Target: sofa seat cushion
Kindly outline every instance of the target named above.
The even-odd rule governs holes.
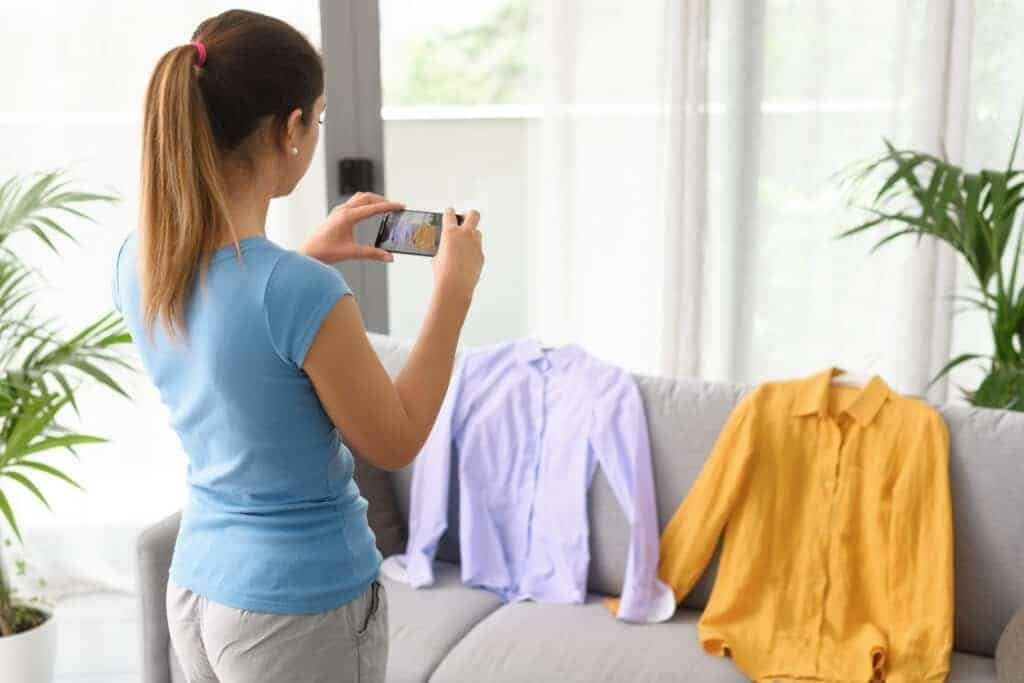
[[[589,596],[584,605],[563,605],[522,602],[504,605],[481,620],[443,659],[430,679],[431,683],[569,682],[590,683],[632,681],[675,683],[690,681],[697,683],[745,683],[749,680],[735,666],[731,659],[707,654],[700,647],[697,633],[698,611],[680,608],[670,621],[657,624],[631,624],[613,619],[604,607],[601,596]],[[996,683],[995,664],[992,658],[956,652],[953,656],[949,683]]]
[[[429,680],[432,673],[445,655],[481,620],[500,606],[501,602],[495,595],[485,590],[466,587],[461,582],[460,568],[456,565],[436,561],[435,566],[435,583],[428,587],[416,589],[381,574],[379,579],[384,586],[388,596],[389,642],[387,677],[389,683],[422,683]]]
[[[997,678],[994,658],[958,652],[954,652],[952,657],[950,674],[947,678],[947,683],[997,683]]]
[[[601,596],[590,595],[584,605],[545,604],[530,602],[510,603],[493,612],[474,627],[443,660],[431,679],[432,683],[462,683],[485,681],[492,683],[531,681],[531,683],[574,681],[591,683],[631,681],[658,682],[745,683],[748,679],[735,668],[730,659],[707,655],[700,649],[696,628],[699,612],[683,608],[669,621],[656,624],[632,624],[614,619],[603,605]]]

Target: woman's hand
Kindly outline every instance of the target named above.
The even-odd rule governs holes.
[[[318,230],[301,245],[300,252],[329,264],[347,260],[362,259],[386,262],[393,261],[393,255],[385,250],[359,244],[355,241],[354,234],[355,225],[360,221],[371,216],[405,208],[405,204],[390,201],[379,195],[368,192],[358,192],[342,204],[334,207]]]
[[[448,207],[443,214],[443,224],[439,250],[434,259],[433,270],[436,290],[442,290],[444,296],[454,296],[467,302],[471,299],[480,277],[484,259],[481,233],[478,227],[480,216],[476,210],[471,210],[466,213],[461,224],[457,223],[454,208]]]

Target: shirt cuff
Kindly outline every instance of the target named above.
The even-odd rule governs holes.
[[[380,569],[385,576],[394,580],[417,588],[433,584],[434,578],[432,564],[425,556],[418,554],[399,554],[390,556],[382,561]]]
[[[617,618],[637,623],[659,623],[671,619],[675,612],[677,605],[674,593],[670,587],[660,580],[656,580],[653,589],[653,598],[645,608],[638,610],[633,610],[635,614],[625,614],[621,609],[622,603],[621,598],[605,598],[605,607]]]

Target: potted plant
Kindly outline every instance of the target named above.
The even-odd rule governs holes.
[[[1024,196],[1024,170],[1013,169],[1024,118],[1019,122],[1006,169],[986,169],[971,173],[943,158],[912,150],[898,149],[885,139],[886,153],[850,174],[856,186],[870,177],[881,176],[883,182],[866,209],[870,217],[839,236],[846,237],[878,228],[889,232],[874,245],[874,249],[905,235],[931,236],[947,243],[964,259],[977,283],[971,295],[956,297],[987,314],[995,349],[991,354],[967,353],[955,357],[933,377],[932,384],[962,363],[982,359],[987,360],[986,377],[975,390],[963,390],[968,401],[978,406],[1024,411],[1024,274],[1021,262],[1023,232],[1016,217]]]
[[[98,383],[122,395],[127,395],[108,372],[112,367],[132,367],[117,355],[114,347],[131,341],[120,315],[108,313],[75,334],[63,335],[52,320],[40,318],[30,301],[37,291],[34,283],[38,274],[13,253],[7,239],[18,233],[31,234],[57,253],[54,237],[74,238],[56,220],[62,213],[89,218],[75,207],[84,202],[113,202],[115,197],[68,190],[63,171],[54,171],[30,180],[14,176],[0,186],[0,515],[20,542],[21,534],[7,491],[19,486],[50,507],[36,480],[51,478],[82,488],[47,457],[61,450],[77,457],[75,447],[104,441],[98,437],[75,432],[57,421],[67,408],[77,413],[76,392],[84,383]],[[52,612],[18,598],[0,560],[0,678],[6,683],[35,683],[52,680],[55,648],[55,621]]]

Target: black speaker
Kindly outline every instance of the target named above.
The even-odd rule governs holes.
[[[371,159],[362,157],[347,157],[339,160],[339,194],[344,195],[350,195],[362,191],[372,191],[373,181],[373,168]]]

